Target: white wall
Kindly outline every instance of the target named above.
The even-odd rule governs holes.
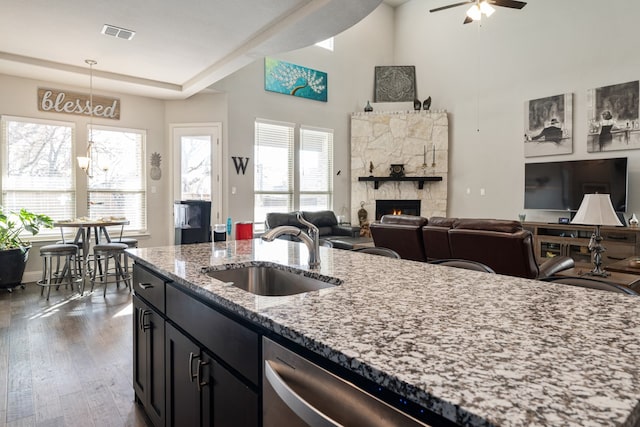
[[[416,65],[419,99],[432,95],[432,108],[448,110],[450,122],[449,215],[506,218],[514,219],[523,211],[524,162],[571,160],[627,156],[629,160],[629,191],[628,214],[640,211],[640,196],[636,190],[640,188],[640,150],[612,151],[595,154],[587,153],[586,142],[587,126],[586,93],[588,89],[640,79],[640,56],[637,52],[637,18],[640,14],[640,1],[532,0],[520,11],[496,7],[495,15],[483,20],[480,28],[475,24],[462,25],[466,8],[462,6],[431,14],[429,9],[442,5],[431,0],[413,0],[396,9],[395,61],[398,65]],[[573,110],[574,150],[570,155],[523,158],[524,101],[563,93],[574,93]],[[561,212],[527,211],[527,220],[555,221]],[[480,196],[480,188],[486,188],[486,196]]]
[[[393,9],[386,5],[382,5],[362,21],[335,38],[335,48],[333,52],[314,46],[292,52],[272,56],[278,59],[326,72],[328,76],[328,103],[264,91],[264,61],[260,59],[214,85],[214,89],[226,92],[228,99],[227,149],[224,166],[228,172],[227,193],[232,186],[238,188],[235,195],[228,194],[228,211],[233,221],[251,221],[253,217],[253,164],[250,160],[246,175],[238,175],[233,167],[231,156],[250,157],[253,161],[254,123],[256,118],[261,118],[334,129],[334,172],[343,171],[334,177],[334,210],[339,213],[345,208],[348,212],[350,187],[349,174],[350,167],[349,126],[350,112],[362,111],[367,101],[373,97],[374,66],[393,64]]]

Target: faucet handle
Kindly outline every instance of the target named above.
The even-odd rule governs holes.
[[[308,227],[310,232],[316,233],[316,236],[319,232],[319,230],[317,226],[316,226],[312,223],[308,221],[303,217],[301,212],[297,212],[297,218],[300,223]]]

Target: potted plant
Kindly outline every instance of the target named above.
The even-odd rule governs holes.
[[[24,233],[28,231],[32,235],[38,234],[41,228],[53,228],[53,221],[49,216],[41,214],[36,214],[23,209],[18,212],[5,212],[0,206],[0,288],[5,288],[10,291],[15,287],[22,285],[22,278],[28,257],[31,244],[23,239]]]

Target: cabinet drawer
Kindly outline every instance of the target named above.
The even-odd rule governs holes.
[[[605,242],[619,242],[621,243],[635,245],[636,241],[636,233],[632,233],[623,231],[609,230],[603,230],[601,234]]]
[[[134,264],[133,273],[133,289],[136,295],[142,298],[148,302],[161,312],[165,313],[165,291],[166,283],[171,281],[158,275],[138,264]]]
[[[260,347],[259,334],[241,325],[207,305],[181,291],[172,286],[166,286],[167,295],[166,312],[168,317],[214,354],[219,357],[256,385],[258,385],[260,360]]]

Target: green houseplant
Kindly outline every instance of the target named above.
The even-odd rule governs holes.
[[[23,209],[18,212],[5,212],[0,206],[0,288],[5,288],[10,290],[17,286],[22,285],[22,278],[28,257],[31,244],[23,238],[25,231],[35,236],[43,228],[53,228],[53,221],[49,216],[41,214],[36,214]]]

